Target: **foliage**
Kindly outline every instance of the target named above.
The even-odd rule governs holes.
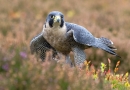
[[[73,90],[80,90],[78,89],[85,90],[105,90],[103,89],[110,90],[115,90],[113,89],[122,90],[129,90],[130,88],[130,84],[128,80],[128,73],[124,74],[118,74],[117,72],[119,64],[119,62],[118,61],[114,70],[111,70],[110,63],[110,59],[108,59],[109,61],[109,65],[102,63],[101,64],[100,68],[98,69],[95,68],[90,61],[85,61],[84,65],[85,66],[81,69],[74,67],[73,68],[65,64],[64,64],[63,60],[58,61],[58,62],[53,60],[49,61],[46,58],[45,62],[37,61],[36,59],[32,60],[29,60],[29,57],[26,56],[21,54],[20,50],[19,49],[13,58],[12,59],[14,60],[8,61],[3,61],[1,65],[2,65],[1,68],[2,66],[0,73],[1,73],[0,78],[1,76],[0,88],[4,90],[31,90],[37,90],[41,89],[46,90],[54,89],[55,90],[68,90],[66,89]],[[48,56],[51,54],[49,53],[46,55]],[[22,52],[22,53],[26,54],[26,52]]]
[[[118,1],[120,0],[101,0],[97,2],[97,0],[48,0],[0,0],[0,60],[0,90],[37,90],[41,89],[46,90],[67,90],[65,89],[72,90],[105,90],[118,89],[123,90],[127,88],[129,89],[129,83],[128,78],[130,70],[130,62],[129,64],[130,56],[130,52],[129,48],[130,44],[129,42],[130,36],[130,22],[129,24],[130,18],[130,1],[128,0]],[[57,10],[63,12],[65,16],[66,21],[79,24],[87,28],[93,35],[97,37],[102,37],[100,36],[106,37],[110,39],[114,42],[116,48],[118,49],[117,52],[122,58],[122,59],[117,58],[110,55],[98,49],[88,49],[85,51],[87,55],[87,59],[92,61],[87,61],[82,71],[77,68],[71,68],[64,64],[60,62],[56,63],[50,59],[50,54],[44,63],[39,61],[35,56],[36,55],[31,55],[29,47],[30,40],[36,35],[42,31],[42,27],[46,16],[49,12],[54,10]],[[112,61],[108,60],[107,62],[106,58],[110,58]],[[118,67],[120,63],[120,68]]]

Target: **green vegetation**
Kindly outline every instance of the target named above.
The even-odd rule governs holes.
[[[129,90],[130,88],[130,84],[128,80],[128,73],[124,74],[119,74],[117,73],[119,64],[120,62],[118,61],[114,70],[111,70],[111,66],[110,68],[111,62],[109,58],[108,60],[109,64],[107,65],[103,63],[101,63],[100,68],[96,68],[89,62],[91,61],[85,61],[83,69],[79,70],[81,69],[75,67],[71,68],[67,65],[63,64],[63,60],[61,60],[57,63],[56,61],[50,60],[52,61],[45,60],[44,64],[40,62],[35,59],[35,61],[31,60],[28,60],[28,56],[27,58],[25,52],[19,52],[15,51],[17,52],[14,59],[10,61],[6,61],[2,62],[0,74],[1,74],[1,81],[0,83],[2,87],[1,88],[5,90],[31,90],[29,89],[36,90],[42,89],[45,90],[51,89],[58,90],[68,90],[66,89],[75,90],[80,90],[78,89],[85,90],[105,90],[103,89],[110,90]]]
[[[97,2],[97,0],[53,0],[55,1],[49,0],[15,0],[11,1],[7,0],[0,0],[0,60],[0,90],[114,90],[129,90],[130,88],[129,76],[130,70],[130,62],[129,64],[130,56],[130,52],[129,48],[130,44],[129,38],[130,40],[130,1],[128,0],[121,1],[117,0],[101,0]],[[35,55],[31,55],[29,47],[30,41],[33,37],[42,31],[42,26],[48,13],[53,10],[57,10],[63,12],[65,16],[65,21],[76,23],[81,25],[85,27],[97,37],[101,36],[106,37],[110,39],[114,42],[115,47],[117,47],[117,53],[123,58],[120,59],[102,51],[97,49],[93,48],[86,50],[87,58],[86,62],[84,63],[84,67],[81,71],[77,68],[71,68],[63,63],[64,61],[62,57],[60,59],[58,63],[56,61],[50,60],[48,53],[47,58],[45,62],[41,62]]]

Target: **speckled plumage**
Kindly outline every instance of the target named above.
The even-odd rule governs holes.
[[[116,49],[113,46],[113,42],[108,39],[103,37],[99,38],[94,37],[87,29],[79,25],[71,23],[65,22],[64,17],[62,13],[57,11],[52,11],[54,12],[50,12],[46,19],[46,21],[44,25],[43,24],[43,29],[42,33],[41,33],[39,38],[33,38],[30,45],[32,53],[33,52],[37,52],[37,47],[38,49],[39,47],[38,51],[39,50],[45,51],[41,53],[40,52],[41,59],[44,59],[45,55],[45,53],[48,49],[53,49],[55,56],[56,54],[55,52],[57,52],[61,53],[66,56],[67,61],[71,63],[71,62],[72,61],[68,60],[70,51],[72,51],[74,54],[74,60],[76,65],[79,65],[85,61],[86,57],[85,52],[84,54],[84,49],[86,49],[90,47],[93,47],[100,48],[106,51],[111,54],[118,56],[114,51]],[[42,49],[39,49],[41,48],[42,46]],[[34,45],[35,44],[37,45]]]
[[[33,55],[35,51],[37,55],[38,53],[39,56],[42,60],[43,62],[46,56],[46,51],[49,51],[51,48],[53,52],[52,56],[53,55],[52,59],[53,57],[54,59],[57,54],[57,51],[45,40],[42,34],[41,32],[40,34],[36,36],[31,40],[30,45],[31,52]]]

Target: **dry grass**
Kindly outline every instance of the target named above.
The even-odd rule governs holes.
[[[121,60],[120,58],[121,64],[119,68],[119,72],[122,73],[130,72],[130,62],[129,64],[130,56],[130,52],[129,48],[130,44],[130,30],[129,32],[130,26],[130,22],[129,24],[130,18],[130,1],[128,0],[121,1],[115,0],[110,0],[106,1],[102,0],[98,1],[94,0],[58,0],[16,0],[11,1],[5,0],[0,0],[0,56],[0,80],[5,80],[2,88],[0,85],[0,89],[4,88],[1,90],[7,90],[11,89],[11,86],[8,89],[5,85],[10,85],[8,84],[14,82],[11,78],[12,77],[16,78],[15,77],[19,80],[22,85],[26,84],[28,89],[34,88],[34,86],[33,82],[40,80],[40,81],[34,84],[38,85],[42,85],[40,86],[42,87],[43,80],[45,79],[43,73],[45,72],[46,73],[50,72],[47,68],[53,67],[53,62],[52,65],[49,61],[49,65],[47,62],[42,64],[36,61],[36,57],[30,54],[29,46],[30,42],[31,39],[36,35],[41,32],[43,23],[44,23],[46,16],[50,11],[57,10],[63,12],[65,16],[65,20],[69,22],[71,22],[79,24],[85,27],[97,37],[103,36],[108,38],[112,40],[117,48],[117,52],[122,58]],[[95,65],[93,66],[99,67],[101,62],[103,62],[107,63],[107,58],[109,58],[114,61],[112,61],[112,68],[114,68],[116,63],[119,59],[104,52],[100,50],[94,49],[88,49],[87,51],[86,49],[87,56],[87,60],[91,60],[91,62]],[[76,90],[76,85],[78,88],[76,81],[73,79],[67,80],[70,78],[66,76],[72,74],[71,78],[72,77],[74,76],[75,70],[68,68],[70,69],[64,70],[61,73],[65,74],[65,75],[61,76],[64,77],[66,81],[61,81],[62,82],[70,81],[74,85],[72,89],[72,90]],[[57,69],[52,70],[52,73],[58,72],[55,75],[56,79],[62,69],[65,69],[63,68],[59,65],[54,67]],[[58,84],[53,82],[54,83],[50,85],[47,90],[51,90],[51,85],[56,84]],[[22,79],[23,79],[30,82],[21,82]],[[45,80],[46,85],[51,82]],[[61,89],[58,85],[55,89]],[[13,85],[18,85],[16,81]],[[81,75],[85,75],[81,71]],[[61,69],[58,71],[57,67]],[[45,78],[49,78],[52,76],[49,76]],[[65,73],[68,71],[68,74],[66,74]],[[8,81],[9,78],[9,83],[7,83]],[[79,74],[79,73],[77,72],[78,73],[77,78]],[[29,78],[33,77],[33,79]],[[83,84],[81,83],[81,85],[85,85]],[[23,86],[19,86],[17,87],[21,87]],[[44,65],[45,63],[46,67]],[[93,85],[92,88],[94,88]],[[13,87],[12,90],[14,90]],[[18,72],[18,77],[17,75]],[[13,76],[8,76],[11,75]],[[89,82],[88,85],[89,87]],[[25,88],[21,89],[22,90]]]

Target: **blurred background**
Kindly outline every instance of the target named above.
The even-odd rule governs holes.
[[[89,30],[94,36],[99,37],[105,37],[111,39],[114,43],[114,44],[117,49],[117,53],[122,57],[121,59],[111,55],[101,50],[94,48],[89,49],[85,51],[87,55],[87,60],[90,60],[93,65],[98,68],[101,62],[108,63],[107,59],[110,58],[111,60],[111,68],[115,67],[116,62],[120,60],[121,62],[119,69],[119,73],[130,72],[130,1],[128,0],[70,0],[11,0],[0,0],[0,90],[31,90],[29,89],[36,90],[42,89],[45,90],[79,90],[77,87],[81,88],[81,85],[85,85],[82,82],[78,83],[75,81],[76,77],[82,77],[82,74],[77,74],[76,75],[77,71],[71,68],[64,69],[62,66],[52,61],[47,61],[44,63],[37,61],[36,55],[31,55],[29,47],[30,45],[30,40],[35,36],[42,31],[42,27],[47,16],[49,12],[56,10],[62,12],[65,17],[65,21],[75,23],[83,26]],[[70,84],[71,89],[66,88]],[[82,90],[85,88],[82,86]],[[56,78],[58,80],[53,80]],[[95,89],[90,89],[93,90]]]

